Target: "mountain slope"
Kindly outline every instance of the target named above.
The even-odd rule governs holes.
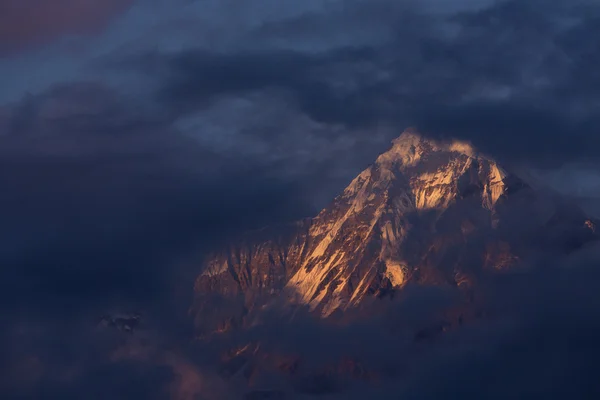
[[[394,141],[391,149],[378,157],[375,163],[360,173],[338,197],[315,217],[287,227],[249,233],[246,239],[212,255],[207,261],[205,270],[197,279],[195,287],[196,299],[192,308],[198,327],[207,328],[210,312],[221,322],[221,315],[228,315],[226,323],[219,325],[220,329],[251,321],[252,311],[274,299],[279,303],[307,305],[312,311],[326,317],[359,305],[366,297],[381,296],[392,293],[408,282],[470,286],[486,271],[508,268],[539,252],[567,252],[596,238],[595,225],[575,206],[563,203],[560,199],[533,189],[525,182],[467,144],[460,142],[443,143],[427,139],[412,131],[407,131]],[[225,312],[219,305],[229,307]]]

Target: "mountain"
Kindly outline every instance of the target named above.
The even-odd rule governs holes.
[[[392,296],[408,283],[458,286],[468,291],[485,275],[517,266],[522,262],[542,255],[565,254],[597,238],[596,222],[590,219],[576,206],[547,191],[537,189],[467,143],[456,141],[442,142],[428,139],[413,131],[407,131],[393,141],[391,149],[380,155],[374,163],[359,174],[332,203],[315,217],[282,227],[275,227],[249,233],[241,240],[211,254],[195,284],[195,299],[191,309],[199,332],[230,329],[256,322],[257,311],[276,305],[306,306],[311,312],[324,318],[332,317],[356,308],[367,299]]]

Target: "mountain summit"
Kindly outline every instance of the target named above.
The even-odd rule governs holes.
[[[249,233],[246,238],[211,255],[195,285],[196,298],[192,310],[199,328],[206,329],[209,313],[227,314],[227,321],[217,328],[222,329],[249,322],[252,311],[274,301],[287,304],[306,305],[313,312],[325,317],[359,305],[365,298],[385,296],[401,289],[406,283],[452,285],[470,288],[484,274],[513,267],[523,260],[541,253],[557,252],[566,253],[596,238],[595,225],[579,208],[547,193],[535,190],[524,181],[466,143],[457,141],[444,142],[427,139],[414,131],[407,131],[393,141],[391,149],[380,155],[374,163],[358,175],[332,203],[315,217],[292,225]],[[226,305],[227,311],[223,311],[218,304]]]

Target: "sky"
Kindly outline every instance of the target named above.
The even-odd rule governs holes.
[[[0,322],[7,327],[2,344],[11,348],[11,358],[0,367],[15,370],[17,363],[30,372],[19,374],[24,387],[44,388],[48,398],[78,398],[84,387],[106,387],[94,378],[98,370],[118,377],[124,371],[142,384],[151,373],[167,381],[173,373],[195,376],[193,361],[163,354],[166,371],[148,362],[129,365],[102,362],[92,353],[104,347],[94,345],[85,324],[107,310],[124,308],[150,310],[166,329],[153,333],[163,339],[187,330],[184,304],[188,305],[191,283],[199,268],[196,256],[246,230],[314,215],[407,127],[414,127],[427,136],[465,139],[504,163],[528,170],[534,177],[596,210],[600,194],[600,69],[600,6],[596,0],[343,0],[168,0],[0,0],[0,221]],[[47,372],[58,363],[61,377]],[[84,357],[77,351],[82,347],[93,348]],[[581,320],[595,312],[592,303]]]

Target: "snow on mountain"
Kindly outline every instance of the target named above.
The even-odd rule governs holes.
[[[470,144],[456,141],[442,142],[427,139],[413,131],[407,131],[394,141],[391,149],[378,157],[376,162],[360,173],[332,203],[315,217],[289,226],[249,233],[245,239],[211,255],[195,286],[196,297],[192,310],[198,326],[205,328],[211,312],[220,321],[219,330],[249,322],[252,311],[273,302],[308,306],[311,311],[327,317],[359,305],[366,297],[381,297],[400,289],[408,282],[472,286],[482,274],[515,266],[523,259],[541,252],[568,252],[596,238],[595,225],[579,208],[547,193],[538,191],[485,155],[478,152]]]

